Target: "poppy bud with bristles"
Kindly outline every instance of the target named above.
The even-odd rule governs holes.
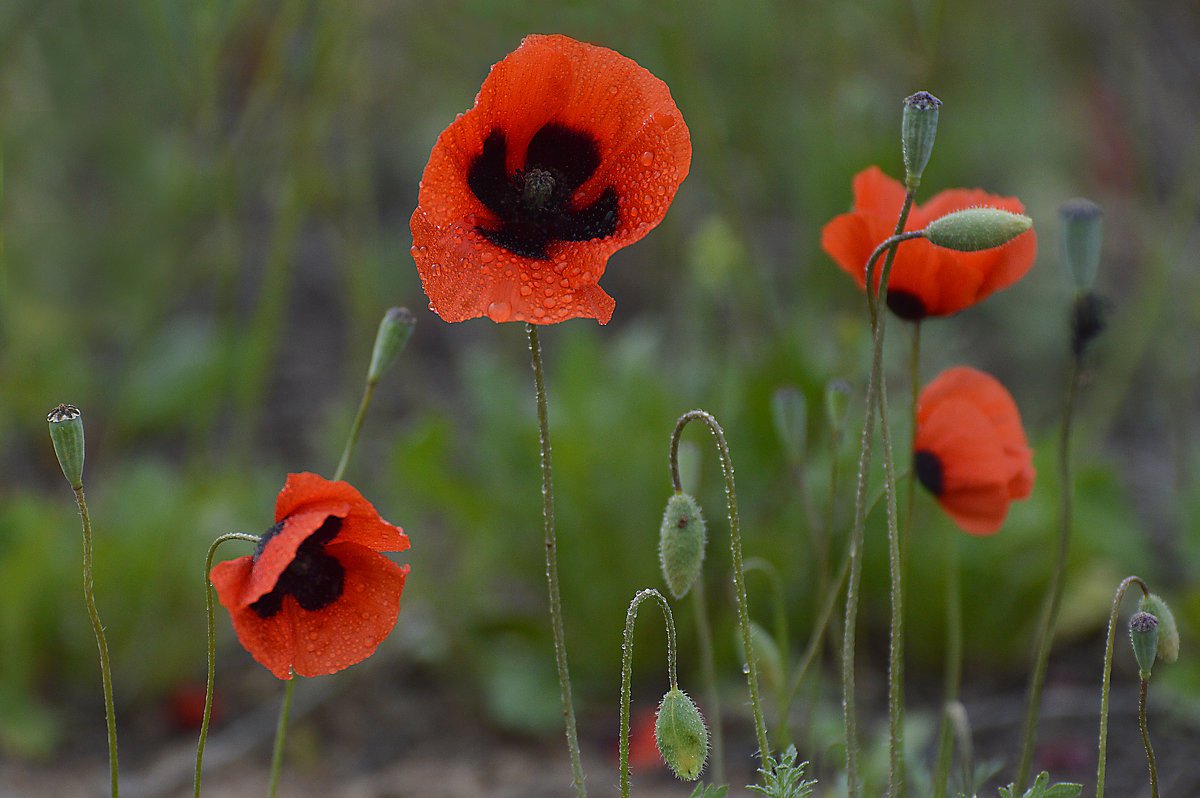
[[[660,704],[655,726],[655,738],[660,754],[678,778],[689,782],[698,779],[706,763],[708,752],[708,731],[698,708],[689,696],[677,688],[672,688],[663,698]]]
[[[694,498],[684,492],[677,492],[669,499],[663,518],[660,534],[659,548],[660,562],[664,578],[672,596],[678,599],[683,598],[700,575],[706,544],[706,526],[699,506]]]
[[[370,383],[377,382],[408,343],[416,323],[415,317],[405,308],[394,307],[387,310],[379,326],[373,350],[367,378]]]
[[[1062,225],[1062,249],[1069,276],[1078,291],[1089,291],[1094,283],[1099,261],[1102,239],[1102,211],[1096,203],[1082,198],[1070,199],[1060,207],[1060,217]]]
[[[789,386],[777,389],[772,398],[772,412],[776,433],[789,459],[794,462],[802,460],[805,454],[807,425],[807,409],[804,395],[797,389]]]
[[[1135,657],[1138,664],[1140,679],[1144,681],[1149,679],[1158,648],[1159,636],[1158,632],[1159,622],[1155,616],[1147,612],[1139,611],[1132,616],[1129,622],[1129,634]]]
[[[906,98],[903,102],[902,123],[902,151],[906,172],[906,185],[912,190],[919,185],[922,173],[930,158],[936,134],[940,106],[942,102],[929,92],[921,91]]]
[[[76,406],[68,404],[60,404],[47,415],[50,435],[56,455],[63,473],[73,489],[77,491],[82,489],[82,474],[85,450],[84,429],[80,410]]]
[[[1032,220],[1025,215],[988,207],[975,207],[952,212],[929,223],[925,229],[925,238],[936,246],[961,252],[975,252],[1002,246],[1032,228]]]
[[[1177,624],[1171,610],[1164,600],[1156,594],[1151,593],[1147,596],[1143,596],[1139,602],[1139,610],[1154,615],[1158,622],[1158,658],[1169,664],[1174,663],[1178,658],[1180,651],[1180,638]]]

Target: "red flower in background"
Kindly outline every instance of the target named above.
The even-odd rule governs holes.
[[[949,316],[1020,280],[1032,266],[1037,250],[1036,233],[1031,229],[1001,247],[968,253],[939,248],[920,238],[899,245],[888,282],[887,305],[898,317],[915,322],[929,316]],[[822,230],[822,248],[865,289],[865,268],[873,250],[893,234],[905,194],[904,186],[873,165],[855,176],[853,184],[855,200],[853,212],[836,216]],[[930,222],[949,213],[972,207],[991,207],[1022,214],[1025,206],[1016,198],[995,196],[979,190],[952,189],[940,192],[923,205],[913,205],[904,230],[921,230]]]
[[[370,656],[396,624],[401,593],[410,567],[397,565],[379,552],[407,550],[410,542],[401,529],[384,521],[356,489],[344,482],[332,482],[312,473],[290,474],[276,501],[275,525],[262,536],[254,554],[217,564],[209,575],[222,605],[228,610],[238,639],[257,661],[281,679],[290,679],[292,671],[306,677],[335,673]]]
[[[665,84],[635,62],[611,50],[558,35],[526,37],[519,48],[491,68],[471,108],[440,134],[422,177],[418,206],[412,217],[413,256],[431,306],[444,320],[454,322],[485,315],[498,322],[516,320],[542,324],[580,317],[609,321],[616,302],[597,285],[611,253],[642,238],[661,221],[691,164],[690,134]]]
[[[916,434],[914,444],[914,473],[961,529],[973,535],[989,535],[999,530],[1006,516],[1010,501],[1029,497],[1035,474],[1032,457],[1015,402],[1001,383],[986,373],[967,367],[955,367],[945,371],[925,387],[918,399]]]

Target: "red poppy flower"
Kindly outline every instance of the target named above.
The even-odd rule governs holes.
[[[400,596],[410,567],[397,565],[379,552],[407,550],[410,542],[401,529],[384,521],[358,491],[345,482],[331,482],[313,473],[290,474],[276,501],[275,525],[262,536],[254,554],[217,564],[209,575],[222,605],[228,610],[239,641],[258,662],[280,679],[291,679],[291,672],[308,677],[334,673],[369,657],[393,628],[398,617]]]
[[[1037,252],[1036,233],[1031,229],[1001,247],[970,253],[939,248],[920,238],[899,245],[888,283],[887,305],[898,317],[916,322],[928,316],[950,316],[1017,282],[1031,268]],[[873,165],[855,176],[853,184],[855,200],[853,211],[833,218],[822,230],[822,248],[864,289],[866,264],[874,249],[893,234],[905,194],[904,186]],[[949,213],[971,207],[991,207],[1022,214],[1025,206],[1016,198],[995,196],[977,189],[953,189],[940,192],[923,205],[913,205],[904,230],[921,230],[930,222]]]
[[[665,84],[635,62],[611,50],[558,35],[527,36],[518,49],[493,66],[471,108],[440,134],[422,177],[418,206],[412,217],[413,256],[432,310],[451,323],[485,315],[498,322],[519,320],[543,325],[581,316],[608,322],[616,302],[597,285],[611,253],[642,238],[662,220],[691,163],[690,134]]]
[[[986,373],[967,367],[955,367],[945,371],[925,387],[918,399],[916,434],[914,444],[914,473],[961,529],[973,535],[988,535],[997,532],[1004,520],[1011,500],[1027,498],[1031,491],[1035,474],[1032,457],[1015,402],[1001,383]]]

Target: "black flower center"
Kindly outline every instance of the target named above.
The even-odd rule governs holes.
[[[301,543],[294,558],[279,578],[274,589],[249,606],[261,618],[270,618],[280,611],[285,595],[292,595],[303,610],[310,611],[319,610],[335,602],[343,594],[345,571],[339,560],[325,552],[325,545],[335,538],[342,526],[342,519],[330,515],[324,523]],[[270,529],[262,536],[254,554],[254,562],[260,557],[267,543],[281,531],[283,527],[282,521]]]
[[[911,292],[900,290],[889,290],[886,299],[886,304],[897,317],[909,321],[919,321],[927,316],[927,311],[921,298]]]
[[[479,226],[475,229],[489,241],[521,257],[547,259],[549,245],[556,241],[585,241],[607,237],[615,231],[618,219],[618,198],[614,187],[608,186],[595,201],[583,208],[573,208],[572,198],[576,190],[593,175],[600,164],[599,147],[590,135],[556,123],[547,123],[533,136],[527,149],[525,166],[511,175],[506,172],[507,139],[501,130],[492,130],[484,142],[482,152],[472,161],[467,174],[468,187],[500,221],[495,229]]]
[[[914,453],[913,467],[918,479],[925,488],[936,497],[940,497],[944,490],[944,477],[943,466],[939,457],[931,451],[925,450],[919,450]]]

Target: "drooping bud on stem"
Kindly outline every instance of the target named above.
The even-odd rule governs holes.
[[[937,128],[939,111],[942,102],[929,92],[921,91],[906,98],[903,103],[902,124],[902,142],[903,156],[906,172],[906,185],[910,190],[918,186],[924,169],[928,163],[934,143]]]
[[[698,708],[689,696],[677,688],[672,688],[663,698],[660,704],[655,726],[655,738],[660,754],[678,778],[689,782],[698,779],[706,763],[708,752],[708,731]]]
[[[660,531],[659,554],[664,579],[672,595],[678,600],[684,597],[700,575],[706,547],[706,525],[699,506],[695,499],[688,494],[680,492],[672,495],[667,504]]]
[[[85,450],[84,431],[81,413],[78,407],[68,404],[60,404],[48,414],[49,431],[57,458],[64,475],[73,489],[77,491],[82,488],[82,474]]]
[[[1076,198],[1063,203],[1059,211],[1062,224],[1062,250],[1069,277],[1078,291],[1089,291],[1095,280],[1100,256],[1102,237],[1102,211],[1098,205],[1088,199]]]
[[[1174,663],[1178,658],[1180,651],[1180,638],[1177,624],[1172,612],[1164,600],[1156,594],[1152,593],[1141,598],[1139,602],[1139,610],[1151,614],[1156,617],[1158,624],[1158,658],[1168,664]]]
[[[392,307],[386,312],[379,326],[367,378],[368,382],[375,383],[380,379],[409,341],[415,326],[415,317],[405,308]]]
[[[925,230],[925,238],[936,246],[962,252],[975,252],[1001,246],[1032,228],[1032,220],[1026,216],[995,208],[979,207],[965,209],[948,214],[928,224]]]
[[[804,395],[796,388],[788,386],[776,390],[772,398],[772,412],[776,433],[790,461],[795,462],[802,460],[805,456],[807,424],[807,409]]]
[[[1136,660],[1138,664],[1140,680],[1145,681],[1150,678],[1153,665],[1157,653],[1159,637],[1158,630],[1158,619],[1150,613],[1139,611],[1132,616],[1129,623],[1129,633]]]

